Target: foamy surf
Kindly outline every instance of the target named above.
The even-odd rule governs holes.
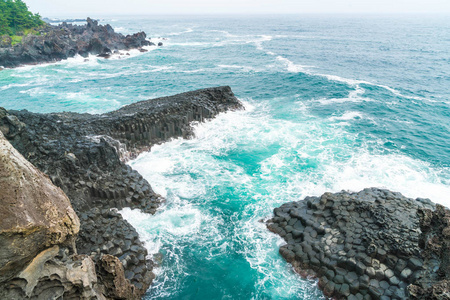
[[[282,56],[276,56],[276,60],[281,62],[285,65],[288,72],[297,73],[302,73],[315,76],[320,76],[332,81],[340,82],[352,87],[357,87],[355,88],[360,89],[362,84],[379,87],[384,89],[396,96],[404,98],[409,99],[420,101],[436,102],[438,101],[433,100],[423,97],[416,96],[406,95],[395,89],[386,85],[374,83],[368,81],[362,80],[345,78],[337,75],[333,75],[317,73],[310,71],[311,68],[317,68],[314,66],[307,66],[296,64],[290,60]],[[274,57],[276,54],[270,51],[266,52],[266,53]]]
[[[216,119],[195,126],[195,138],[191,140],[176,139],[153,148],[151,152],[142,155],[130,164],[146,178],[157,192],[167,196],[169,203],[156,218],[156,224],[164,224],[168,229],[158,242],[163,252],[169,253],[167,260],[177,264],[178,272],[189,272],[189,263],[185,261],[187,255],[181,248],[185,230],[180,228],[180,235],[175,234],[176,229],[171,222],[182,216],[189,220],[192,210],[196,207],[202,214],[194,217],[206,221],[197,227],[185,227],[199,235],[194,239],[188,238],[192,246],[203,254],[208,261],[223,260],[231,254],[230,249],[234,249],[239,257],[247,262],[255,277],[256,298],[299,297],[321,299],[314,281],[303,280],[294,273],[289,265],[280,260],[277,247],[284,241],[266,230],[265,225],[258,221],[271,215],[272,209],[285,202],[300,200],[309,195],[318,195],[330,191],[350,190],[354,191],[373,186],[399,191],[409,197],[428,197],[437,202],[449,206],[447,196],[450,192],[450,170],[436,168],[424,162],[399,153],[381,155],[368,149],[382,144],[382,140],[355,150],[353,143],[358,137],[344,128],[332,126],[337,122],[356,120],[366,117],[361,112],[349,111],[340,116],[312,122],[308,110],[299,110],[296,122],[273,118],[268,104],[258,103],[250,99],[246,104],[247,110],[219,115]],[[161,295],[166,285],[179,286],[184,275],[163,267],[160,271],[161,281],[157,280],[152,295]],[[138,225],[151,233],[155,225]],[[212,243],[210,232],[215,232]],[[128,220],[133,224],[133,216]]]
[[[364,118],[364,115],[360,112],[352,111],[348,111],[343,114],[344,115],[338,116],[334,116],[329,118],[330,121],[341,121],[358,120]]]
[[[293,63],[292,61],[282,56],[278,56],[277,55],[276,60],[281,62],[285,65],[288,72],[296,73],[300,73],[311,74],[307,69],[308,67],[312,67],[310,66],[305,66]]]
[[[186,30],[177,32],[172,32],[165,35],[167,36],[177,36],[193,32],[195,30],[192,28],[187,28]]]
[[[214,85],[230,85],[236,95],[245,99],[246,110],[220,115],[210,122],[195,125],[196,138],[189,140],[177,139],[156,147],[131,163],[167,201],[154,216],[124,209],[123,214],[137,229],[158,266],[155,270],[157,277],[147,295],[147,299],[193,298],[198,299],[321,299],[316,283],[299,278],[277,252],[284,241],[266,230],[260,220],[272,216],[272,209],[286,202],[299,200],[306,196],[345,190],[357,191],[365,187],[374,186],[399,191],[409,197],[426,197],[446,205],[450,180],[447,119],[449,114],[445,45],[435,36],[446,36],[446,28],[429,19],[426,28],[413,20],[403,23],[371,18],[370,22],[377,22],[376,41],[357,36],[354,24],[368,26],[368,20],[354,18],[351,26],[331,17],[324,22],[316,17],[272,19],[267,22],[245,17],[205,19],[197,16],[176,19],[177,26],[173,25],[174,19],[155,16],[151,18],[114,21],[114,26],[133,31],[141,29],[153,36],[165,36],[169,39],[151,39],[165,46],[137,58],[104,60],[96,58],[42,67],[0,71],[1,106],[43,112],[55,111],[104,112],[140,100],[169,95]],[[389,55],[378,50],[386,36],[390,36]],[[423,30],[418,35],[410,35],[410,23]],[[438,51],[421,51],[435,47]],[[430,61],[434,62],[431,68],[426,68]]]

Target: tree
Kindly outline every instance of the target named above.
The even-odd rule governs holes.
[[[33,28],[38,27],[44,24],[39,14],[34,14],[28,10],[28,8],[24,1],[20,0],[0,0],[0,34],[16,34],[21,31]]]
[[[8,20],[6,16],[6,5],[4,1],[2,0],[0,2],[0,35],[9,34],[7,35],[11,34],[11,31],[9,25]]]

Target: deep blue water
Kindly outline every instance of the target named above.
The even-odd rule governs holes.
[[[124,59],[74,59],[54,64],[0,71],[0,105],[10,109],[25,109],[38,112],[70,111],[99,113],[113,110],[132,102],[210,86],[229,85],[246,106],[244,111],[223,114],[208,123],[197,125],[195,140],[175,140],[155,148],[129,163],[147,178],[155,190],[167,198],[167,202],[154,217],[124,209],[123,214],[139,230],[151,253],[162,252],[164,257],[160,267],[156,269],[157,279],[147,294],[149,299],[321,299],[314,282],[300,279],[278,254],[279,238],[268,232],[260,221],[269,217],[273,208],[285,202],[299,200],[308,195],[319,195],[325,191],[354,190],[374,186],[392,189],[410,197],[426,197],[450,207],[450,16],[304,16],[249,17],[243,16],[171,16],[104,19],[123,34],[143,30],[152,38],[163,37],[165,46]]]

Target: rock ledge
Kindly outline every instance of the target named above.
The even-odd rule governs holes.
[[[333,194],[327,192],[320,197],[307,197],[302,201],[287,203],[274,210],[274,217],[268,221],[267,225],[270,230],[284,238],[287,244],[280,247],[280,254],[303,276],[313,276],[319,278],[319,286],[326,296],[341,299],[450,299],[449,281],[450,265],[448,257],[450,242],[450,211],[442,206],[433,204],[429,199],[411,199],[387,190],[369,188],[357,193],[342,192]]]
[[[136,208],[148,213],[153,214],[164,199],[153,191],[149,183],[137,172],[124,163],[129,159],[159,143],[178,137],[190,138],[193,134],[192,123],[205,121],[222,112],[244,108],[228,86],[194,91],[167,97],[138,102],[109,113],[97,115],[69,113],[38,114],[25,111],[10,111],[0,108],[0,130],[14,147],[41,171],[48,175],[52,182],[65,192],[80,220],[81,225],[76,244],[79,253],[88,256],[98,268],[99,288],[103,294],[115,299],[126,294],[131,298],[138,297],[147,291],[154,277],[152,272],[153,262],[149,259],[148,254],[136,231],[116,210],[126,207]],[[132,286],[122,285],[129,280]]]

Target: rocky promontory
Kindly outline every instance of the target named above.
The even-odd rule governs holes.
[[[86,57],[90,54],[108,58],[114,53],[123,50],[138,49],[142,51],[147,51],[141,47],[155,44],[146,39],[146,34],[143,32],[139,32],[132,35],[124,35],[114,32],[114,30],[109,24],[105,25],[99,25],[97,21],[87,18],[87,25],[74,25],[63,22],[61,25],[55,26],[47,24],[43,27],[39,29],[39,35],[31,34],[24,36],[21,43],[11,46],[11,40],[6,37],[1,39],[0,46],[0,67],[12,68],[22,65],[53,62],[62,60],[79,55]]]
[[[145,212],[153,214],[164,199],[160,196],[154,193],[149,183],[138,173],[124,163],[144,151],[148,151],[152,145],[164,142],[171,138],[192,136],[192,122],[201,122],[228,110],[243,109],[242,105],[234,95],[229,87],[218,87],[189,92],[173,96],[138,102],[109,113],[98,115],[67,113],[37,114],[26,111],[10,111],[0,108],[0,130],[14,147],[43,173],[67,195],[80,221],[80,229],[75,243],[79,255],[88,255],[96,267],[98,280],[101,284],[100,289],[105,297],[113,299],[122,299],[118,295],[142,295],[149,287],[154,277],[152,272],[153,264],[136,231],[116,210],[124,207],[137,208]],[[132,289],[119,283],[131,280]],[[123,277],[117,276],[122,269]]]
[[[287,203],[274,210],[274,217],[268,221],[267,225],[270,230],[284,238],[287,243],[280,248],[280,254],[304,277],[312,276],[318,278],[320,287],[326,296],[338,299],[450,299],[450,262],[449,258],[450,236],[450,210],[440,205],[434,204],[428,199],[411,199],[387,190],[369,188],[357,193],[343,192],[333,194],[328,192],[319,197],[307,197],[301,201]]]

